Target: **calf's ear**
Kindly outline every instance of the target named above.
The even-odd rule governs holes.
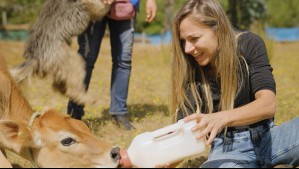
[[[36,143],[36,142],[33,138],[34,133],[33,132],[33,131],[27,124],[15,121],[1,120],[0,123],[0,145],[8,149],[17,151],[21,149],[23,147],[33,147],[37,146]]]

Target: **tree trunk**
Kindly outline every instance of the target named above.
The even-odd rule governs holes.
[[[5,26],[7,25],[7,15],[6,11],[2,11],[2,25]]]
[[[229,5],[228,14],[229,14],[232,25],[236,28],[239,28],[238,23],[238,19],[237,4],[237,0],[229,0]]]

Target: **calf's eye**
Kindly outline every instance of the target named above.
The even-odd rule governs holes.
[[[64,146],[71,146],[71,145],[76,143],[77,141],[74,139],[70,137],[68,138],[66,138],[61,141],[61,144]]]

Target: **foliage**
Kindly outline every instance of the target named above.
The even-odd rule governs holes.
[[[257,24],[254,22],[261,22],[264,26],[277,27],[299,27],[299,1],[297,0],[240,0],[218,0],[226,10],[231,20],[234,20],[231,18],[236,17],[237,23],[231,23],[239,28],[243,29],[247,29],[253,24]],[[236,9],[237,14],[233,14],[234,16],[230,13],[230,7],[231,3],[235,3]]]
[[[234,26],[241,29],[248,29],[255,21],[260,20],[265,17],[266,4],[266,0],[219,0],[219,1],[227,11],[227,12],[232,21],[235,16],[236,20],[232,22]],[[158,6],[159,8],[157,18],[155,22],[150,24],[147,23],[143,20],[139,20],[145,18],[145,14],[144,9],[145,5],[145,1],[141,1],[141,11],[137,25],[137,32],[145,32],[149,34],[158,33],[163,33],[164,29],[169,29],[169,25],[166,25],[167,21],[172,20],[174,16],[173,14],[186,2],[186,0],[182,1],[176,1],[172,0],[168,0],[160,1],[162,0],[157,0]],[[236,6],[236,12],[231,12],[231,7]],[[169,1],[173,5],[172,9],[169,9]]]
[[[150,24],[145,21],[146,15],[146,11],[145,6],[146,1],[145,0],[141,0],[140,7],[140,11],[138,14],[136,26],[136,31],[139,32],[143,32],[149,34],[158,34],[163,33],[165,27],[169,27],[165,29],[170,29],[169,21],[170,19],[170,23],[176,12],[186,1],[187,0],[156,0],[158,8],[157,15],[155,21],[151,23]]]
[[[232,0],[224,1],[222,0],[220,1],[222,5],[226,10],[228,15],[234,27],[240,29],[249,29],[251,24],[252,24],[259,20],[259,21],[264,18],[266,11],[266,1],[264,0]]]
[[[265,0],[241,0],[240,2],[239,0],[240,5],[239,7],[240,9],[238,10],[242,11],[240,15],[240,28],[249,28],[251,24],[258,20],[263,19],[263,18],[265,15],[266,5]],[[246,3],[244,2],[246,1]]]
[[[8,19],[9,17],[9,23],[16,24],[22,24],[34,21],[37,15],[37,14],[45,0],[1,0],[0,3],[0,7],[1,11],[5,11],[7,14]],[[2,17],[1,20],[2,22]]]
[[[297,0],[267,0],[267,11],[268,9],[267,18],[267,22],[269,26],[274,27],[298,27],[299,25],[299,1]]]
[[[219,0],[219,1],[227,12],[230,19],[235,27],[243,29],[247,29],[256,22],[262,22],[262,23],[272,27],[292,27],[299,26],[299,0],[226,0]],[[171,25],[170,24],[174,17],[176,12],[187,0],[156,0],[158,7],[156,20],[150,24],[145,21],[146,12],[145,7],[146,0],[141,0],[140,10],[137,16],[136,31],[139,32],[143,32],[149,34],[160,34],[170,30]],[[7,14],[9,24],[17,24],[32,23],[35,19],[45,0],[0,0],[0,10],[6,12]],[[235,12],[231,12],[233,8],[235,8]],[[0,18],[0,22],[2,22],[2,18]]]

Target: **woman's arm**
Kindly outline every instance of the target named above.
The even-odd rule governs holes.
[[[210,136],[206,143],[207,145],[211,144],[216,136],[223,128],[227,127],[231,127],[248,125],[267,119],[274,117],[276,109],[276,98],[274,92],[267,90],[262,90],[257,92],[256,92],[254,101],[248,104],[238,108],[232,110],[228,110],[215,113],[211,114],[194,114],[189,116],[184,119],[186,121],[197,120],[198,124],[191,130],[195,131],[204,128],[201,133],[198,137],[198,139],[203,139],[206,135],[210,133]]]
[[[275,114],[276,108],[276,97],[273,91],[267,90],[261,90],[255,93],[255,101],[252,102],[244,106],[235,109],[230,111],[224,111],[222,114],[226,120],[226,126],[230,127],[237,126],[249,125],[266,119],[273,118]]]

